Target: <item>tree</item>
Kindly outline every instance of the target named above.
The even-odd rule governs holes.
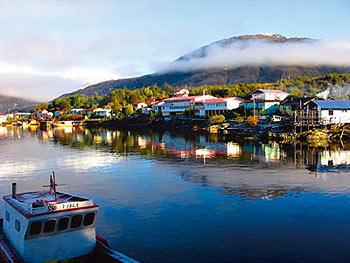
[[[44,110],[48,109],[49,105],[46,103],[41,103],[37,105],[36,110]]]
[[[133,106],[130,104],[129,104],[125,106],[124,111],[126,116],[129,116],[133,114],[134,112]]]

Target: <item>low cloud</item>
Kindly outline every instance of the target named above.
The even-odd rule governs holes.
[[[186,57],[186,59],[180,60],[164,65],[160,68],[160,72],[183,71],[192,71],[216,68],[229,68],[243,66],[270,65],[270,66],[283,65],[292,65],[315,66],[321,65],[350,67],[350,41],[340,40],[341,41],[321,40],[319,41],[310,41],[291,43],[271,43],[264,41],[256,41],[236,42],[224,46],[219,43],[211,45],[206,48],[204,57],[199,57],[197,52],[189,53]]]

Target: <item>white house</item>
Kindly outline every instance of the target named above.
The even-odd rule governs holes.
[[[98,108],[93,110],[93,115],[94,117],[103,118],[107,118],[111,116],[112,110],[110,109],[106,109]]]
[[[79,108],[75,109],[71,109],[70,114],[82,114],[84,110],[85,109]]]
[[[185,88],[179,87],[180,88],[176,88],[174,94],[174,96],[181,96],[185,97],[189,95],[189,90]]]
[[[137,102],[133,104],[135,105],[134,106],[136,111],[143,108],[147,108],[148,107],[147,103],[143,102]]]
[[[350,100],[311,100],[305,104],[303,110],[305,114],[311,114],[311,112],[317,113],[316,115],[320,123],[325,124],[341,124],[350,123]]]
[[[157,112],[161,112],[162,116],[166,117],[169,116],[180,115],[184,113],[186,109],[194,109],[195,104],[201,102],[206,101],[204,100],[216,99],[216,97],[209,95],[202,95],[198,96],[181,96],[168,98],[163,100],[162,103],[159,103]]]
[[[230,110],[237,109],[243,101],[242,99],[235,97],[230,97],[226,98],[214,98],[201,101],[196,103],[195,109],[196,111],[196,115],[200,116],[201,117],[205,117],[214,115],[218,114],[222,114]]]
[[[244,109],[246,110],[250,110],[265,111],[268,113],[273,113],[279,110],[279,106],[282,101],[289,95],[287,92],[281,90],[263,89],[258,89],[251,93],[251,98],[244,103]]]

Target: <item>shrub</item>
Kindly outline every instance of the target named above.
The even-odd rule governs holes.
[[[221,123],[225,121],[225,116],[223,115],[214,115],[210,117],[210,122],[213,123]]]
[[[255,126],[259,123],[259,119],[255,116],[249,116],[247,119],[247,124],[250,126]]]

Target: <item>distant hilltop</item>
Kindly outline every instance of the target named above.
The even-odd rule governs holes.
[[[344,67],[344,65],[309,65],[299,64],[288,65],[288,63],[281,65],[269,63],[267,60],[264,65],[264,58],[267,49],[272,50],[277,46],[279,48],[284,47],[287,51],[297,45],[310,46],[312,51],[312,45],[320,40],[301,37],[294,37],[288,38],[278,34],[257,34],[255,35],[243,35],[217,41],[190,52],[180,57],[172,62],[165,68],[154,73],[138,77],[108,81],[89,86],[85,88],[62,96],[63,97],[79,94],[88,96],[99,95],[105,95],[116,89],[124,88],[135,89],[156,84],[161,86],[167,83],[173,86],[196,86],[205,84],[212,85],[247,83],[253,83],[258,82],[262,83],[278,81],[282,79],[292,79],[301,76],[316,76],[331,73],[339,73],[350,72],[350,67]],[[254,63],[255,56],[262,56],[257,66]],[[234,56],[227,59],[227,54],[231,54],[236,51],[240,56]],[[271,55],[275,59],[279,58],[279,50]],[[246,52],[253,48],[252,56]],[[253,62],[244,64],[248,59],[253,59]],[[294,56],[290,56],[292,60]]]
[[[0,113],[4,113],[11,112],[16,110],[19,111],[23,110],[26,111],[31,110],[36,108],[37,102],[27,99],[16,97],[4,95],[0,95]]]

